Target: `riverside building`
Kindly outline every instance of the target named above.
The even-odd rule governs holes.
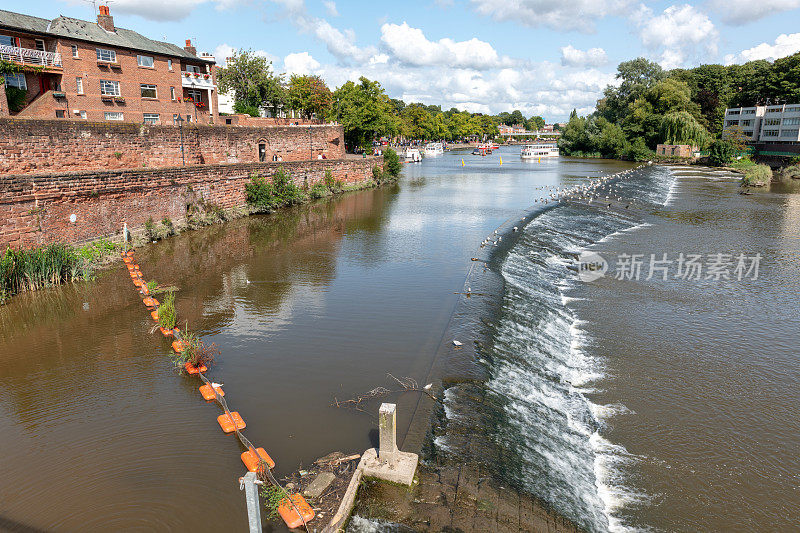
[[[134,31],[116,27],[107,6],[100,6],[96,23],[60,16],[52,20],[0,10],[0,59],[18,65],[20,72],[5,76],[5,85],[12,88],[10,102],[0,101],[0,114],[26,118],[129,122],[149,124],[176,124],[179,118],[190,123],[210,124],[216,121],[218,110],[213,56],[205,54],[199,55],[189,39],[184,48],[168,43],[152,40]]]
[[[775,143],[790,144],[800,143],[800,104],[779,104],[763,106],[734,108],[729,108],[725,111],[723,127],[723,136],[730,135],[735,131],[740,131],[749,142],[775,144]]]

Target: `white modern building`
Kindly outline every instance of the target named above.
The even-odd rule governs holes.
[[[728,108],[725,112],[723,128],[723,137],[738,129],[751,142],[778,143],[795,143],[800,142],[800,104],[781,104],[764,106],[735,108]]]

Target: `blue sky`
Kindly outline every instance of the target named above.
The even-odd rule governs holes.
[[[800,51],[800,0],[706,0],[696,3],[626,0],[407,0],[401,3],[334,0],[115,0],[109,4],[117,25],[135,30],[152,38],[180,44],[190,37],[200,50],[215,54],[220,64],[232,49],[253,49],[270,57],[279,72],[318,73],[333,87],[362,75],[381,82],[391,97],[481,112],[521,109],[526,115],[541,114],[549,121],[564,120],[573,107],[583,114],[591,111],[605,84],[612,83],[617,63],[642,55],[668,68],[706,63],[739,63],[752,59],[772,59]],[[3,8],[48,18],[61,14],[93,21],[93,4],[82,0],[30,0]]]

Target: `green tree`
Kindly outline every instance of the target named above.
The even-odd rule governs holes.
[[[545,120],[540,116],[533,116],[525,122],[526,129],[530,131],[537,131],[541,129],[545,124]]]
[[[318,118],[325,118],[330,112],[333,99],[333,95],[325,82],[318,75],[292,75],[289,82],[287,95],[287,99],[289,107],[300,112],[304,117],[309,118],[316,114]]]
[[[710,149],[709,160],[712,165],[717,166],[725,166],[731,163],[737,155],[736,149],[733,144],[726,140],[717,140],[711,145]]]
[[[362,76],[357,84],[349,80],[333,93],[334,101],[332,115],[344,128],[346,145],[351,149],[360,146],[367,151],[371,146],[371,142],[377,135],[393,135],[399,132],[399,119],[394,113],[395,107],[386,95],[380,84],[376,81],[372,81]]]
[[[667,144],[688,144],[703,148],[709,143],[709,135],[707,131],[691,114],[686,111],[678,111],[666,114],[661,119],[661,140]]]
[[[233,91],[235,102],[246,108],[268,108],[276,117],[286,102],[286,92],[282,76],[275,73],[272,67],[272,63],[264,57],[257,55],[252,50],[246,50],[241,52],[235,52],[232,58],[229,58],[226,67],[220,69],[217,76],[217,80],[220,92]]]

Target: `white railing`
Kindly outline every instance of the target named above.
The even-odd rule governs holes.
[[[25,65],[33,65],[51,67],[62,67],[61,55],[57,53],[17,47],[6,45],[0,45],[0,59]]]
[[[215,88],[211,74],[200,73],[196,74],[191,72],[182,72],[181,75],[182,83],[182,87],[186,88],[211,89]]]

